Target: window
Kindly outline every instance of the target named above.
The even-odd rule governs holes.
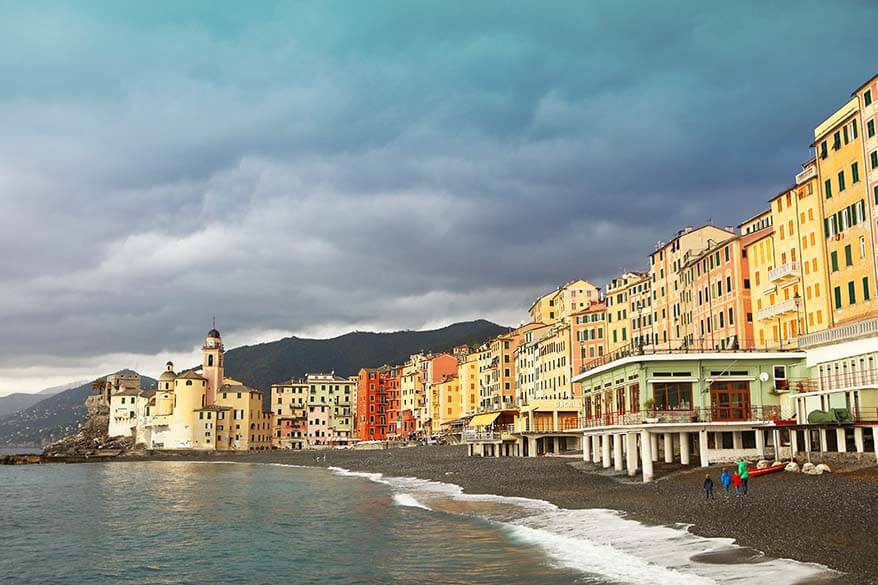
[[[867,133],[870,138],[874,136],[875,134],[875,125],[874,120],[869,120],[867,123]]]
[[[833,150],[838,150],[841,146],[841,138],[840,131],[839,133],[838,131],[834,133],[833,138]]]
[[[841,291],[840,287],[834,287],[834,296],[835,308],[840,310],[841,306]]]
[[[868,90],[864,93],[864,104],[865,106],[869,106],[872,102],[872,97],[871,90],[872,89]]]
[[[860,235],[859,242],[860,259],[864,259],[866,254],[866,246],[865,237]]]
[[[858,163],[854,162],[851,167],[852,179],[851,178],[852,184],[859,182],[859,174]]]
[[[871,168],[874,169],[878,168],[878,151],[873,151],[870,155]]]
[[[844,170],[838,172],[838,188],[839,192],[840,192],[844,191],[846,187],[845,182],[845,175]]]
[[[848,284],[849,303],[853,305],[856,301],[855,283],[851,280]]]
[[[692,403],[692,384],[689,382],[662,382],[653,384],[655,408],[657,410],[690,410]]]
[[[837,251],[833,251],[832,253],[831,251],[831,266],[832,272],[835,272],[839,270],[838,257]]]
[[[832,197],[832,192],[831,179],[826,179],[824,184],[825,198],[828,199]]]
[[[870,293],[869,282],[868,277],[863,277],[862,281],[863,289],[863,299],[867,301],[870,300]]]
[[[827,153],[827,143],[825,140],[821,143],[820,148],[820,153],[821,159],[826,159],[828,154]]]
[[[852,261],[852,249],[850,244],[849,244],[844,247],[844,249],[846,266],[852,266],[853,262]]]

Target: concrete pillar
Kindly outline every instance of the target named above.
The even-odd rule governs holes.
[[[700,463],[701,467],[709,467],[708,444],[707,430],[701,430],[699,433],[699,443]]]
[[[688,432],[683,432],[679,434],[680,446],[680,458],[681,464],[686,465],[690,465],[690,436]]]
[[[765,436],[763,430],[758,428],[753,432],[755,433],[756,445],[757,452],[759,453],[760,458],[765,459]]]
[[[592,437],[592,459],[593,463],[598,464],[601,460],[601,456],[600,435],[595,433]]]
[[[791,459],[795,458],[799,450],[797,429],[790,429],[790,439]]]
[[[873,444],[876,457],[876,460],[878,460],[878,426],[874,426],[873,428],[872,426]]]
[[[555,431],[559,431],[559,420],[558,413],[557,411],[553,411],[553,430]]]
[[[502,443],[494,446],[495,450],[495,455],[497,458],[501,457],[502,453],[502,449],[503,447]]]
[[[604,433],[601,439],[602,447],[602,465],[604,469],[609,468],[611,464],[610,457],[610,437],[609,433]]]
[[[626,433],[627,463],[627,471],[629,476],[632,477],[636,475],[638,463],[637,442],[637,435],[630,432]]]
[[[776,430],[772,430],[772,441],[774,449],[774,460],[776,461],[781,459],[781,442],[780,431],[775,429]]]
[[[649,439],[651,441],[650,448],[650,452],[652,459],[650,459],[654,462],[658,461],[658,435],[654,433],[648,433]]]
[[[561,446],[560,445],[561,441],[561,437],[553,437],[552,440],[553,449],[553,453],[558,454],[560,454],[561,450]]]
[[[864,453],[864,433],[862,427],[854,427],[854,437],[856,449],[857,453]]]
[[[673,437],[672,433],[667,432],[663,434],[663,440],[664,462],[667,463],[673,463],[674,459],[673,442]]]
[[[837,442],[837,449],[839,453],[843,453],[847,452],[846,437],[845,429],[842,427],[836,428]]]
[[[828,451],[827,430],[822,428],[819,430],[820,444],[820,452],[825,453]]]
[[[537,443],[537,439],[533,437],[527,437],[528,443],[528,457],[537,457],[538,455]]]
[[[614,467],[615,471],[620,472],[623,470],[622,440],[622,435],[618,434],[612,434],[613,446],[613,457]]]
[[[583,461],[587,462],[590,461],[590,457],[591,455],[590,451],[591,443],[591,437],[587,435],[583,435],[582,441]]]
[[[642,471],[643,483],[650,482],[654,479],[653,472],[653,455],[652,451],[653,441],[651,435],[653,435],[644,429],[641,433],[641,451]]]
[[[742,449],[743,444],[742,435],[741,431],[733,431],[733,449],[738,450]]]

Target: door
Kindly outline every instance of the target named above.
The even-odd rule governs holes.
[[[734,421],[749,420],[751,416],[750,391],[749,381],[730,381],[728,382],[712,382],[711,387],[711,413],[713,421]]]

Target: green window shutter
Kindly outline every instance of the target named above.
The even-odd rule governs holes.
[[[841,144],[841,137],[839,132],[835,132],[833,138],[833,148],[834,150],[838,150],[840,148]]]
[[[864,94],[864,104],[865,106],[869,106],[872,102],[872,95],[871,90],[867,90]]]
[[[832,271],[835,272],[839,270],[838,260],[838,256],[836,251],[832,251],[834,252],[831,252],[831,263]]]
[[[826,159],[828,154],[827,149],[827,142],[824,140],[821,144],[821,157],[822,159]]]
[[[856,140],[858,137],[857,123],[855,119],[851,124],[852,140]]]
[[[846,245],[844,249],[846,266],[852,266],[853,262],[852,257],[852,249],[851,245]]]
[[[832,197],[832,192],[831,179],[826,179],[825,182],[825,198],[828,199]]]
[[[878,185],[876,185],[873,190],[875,204],[878,205]]]
[[[863,296],[864,300],[869,300],[870,298],[870,294],[869,281],[868,277],[863,277],[862,281],[863,289]]]
[[[846,187],[845,180],[845,174],[843,170],[838,172],[838,188],[839,192],[840,192],[844,191]]]
[[[848,144],[849,140],[848,125],[843,126],[843,134],[844,144]]]
[[[858,163],[854,162],[851,167],[852,177],[852,183],[857,183],[859,180],[859,174]]]
[[[829,218],[824,218],[824,228],[825,238],[830,238],[830,227]],[[876,186],[875,191],[876,204],[878,204],[878,186]]]
[[[834,290],[834,294],[835,308],[840,310],[841,306],[841,291],[840,287],[835,287]]]
[[[856,303],[855,283],[851,280],[848,284],[849,302],[852,305]]]
[[[873,169],[878,168],[878,151],[873,151],[870,155],[871,168]]]
[[[875,125],[874,120],[869,120],[867,124],[867,134],[870,138],[874,136],[875,134]]]

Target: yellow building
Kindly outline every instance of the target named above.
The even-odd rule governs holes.
[[[829,291],[833,326],[872,317],[878,315],[878,308],[874,299],[876,278],[874,243],[871,225],[871,193],[867,193],[865,150],[863,145],[861,112],[858,99],[854,97],[817,127],[814,132],[818,174],[823,210],[823,233],[827,250]]]
[[[461,416],[461,404],[459,380],[456,374],[443,377],[440,381],[436,382],[431,385],[432,400],[430,401],[432,412],[432,421],[434,429],[447,430],[447,425],[452,421],[459,419]]]
[[[587,281],[580,279],[566,283],[562,286],[538,298],[529,309],[532,322],[550,324],[566,318],[571,314],[588,307],[591,302],[599,300],[600,294],[599,289]]]
[[[475,413],[478,409],[479,403],[479,360],[477,351],[465,355],[459,356],[458,367],[458,376],[461,399],[461,417]]]
[[[571,362],[570,325],[565,322],[560,322],[553,325],[537,340],[538,378],[536,382],[534,392],[537,399],[545,399],[556,400],[572,398],[571,379]]]
[[[698,228],[688,227],[678,232],[671,241],[659,245],[650,256],[650,282],[653,304],[653,324],[652,328],[653,344],[660,348],[675,349],[683,346],[685,342],[685,331],[682,319],[681,295],[683,286],[680,269],[687,254],[697,253],[707,248],[713,243],[721,242],[735,235],[730,229],[724,229],[709,224]]]
[[[513,358],[516,365],[516,390],[515,403],[519,406],[529,404],[537,397],[537,386],[540,379],[540,359],[538,350],[540,341],[551,329],[552,325],[543,325],[539,327],[531,329],[525,333],[521,342],[515,350]]]
[[[481,409],[499,409],[511,407],[514,403],[516,378],[515,365],[515,351],[522,341],[527,331],[541,327],[541,323],[528,323],[517,328],[490,341],[488,345],[489,350],[487,370],[482,371],[484,357],[480,356],[480,376],[484,376],[484,380],[487,384],[487,388],[482,397],[480,404]]]
[[[628,272],[613,279],[607,284],[605,300],[607,308],[607,352],[612,353],[626,347],[645,345],[649,343],[652,317],[649,273]]]
[[[875,75],[851,94],[858,102],[861,126],[860,133],[866,168],[866,175],[867,181],[866,190],[871,209],[873,240],[873,249],[876,255],[876,262],[878,262],[878,217],[878,133],[875,128],[878,124],[878,75]]]

